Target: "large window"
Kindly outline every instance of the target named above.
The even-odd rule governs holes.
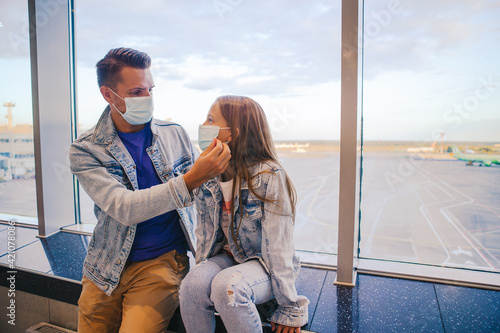
[[[32,105],[28,21],[28,10],[26,1],[16,2],[3,2],[0,18],[0,71],[2,75],[0,82],[0,220],[13,220],[26,223],[36,223],[37,209],[36,205],[35,182]]]
[[[195,143],[197,136],[197,126],[204,121],[211,103],[220,95],[243,95],[251,97],[261,104],[267,115],[281,160],[298,190],[299,202],[297,207],[296,238],[296,249],[318,252],[334,253],[337,247],[338,157],[340,90],[340,1],[291,2],[287,1],[258,2],[240,1],[197,1],[193,2],[165,1],[149,6],[147,2],[137,6],[131,1],[113,2],[81,1],[76,4],[78,97],[79,129],[86,130],[95,124],[106,104],[98,90],[94,66],[112,47],[127,46],[147,52],[153,58],[152,69],[155,82],[155,117],[175,121],[185,128]],[[82,190],[82,222],[93,222],[92,203]]]
[[[11,2],[1,5],[0,26],[0,219],[39,224],[40,236],[48,235],[74,222],[95,223],[92,201],[81,188],[76,196],[79,207],[73,212],[73,184],[66,153],[76,126],[80,135],[95,124],[106,105],[98,89],[94,66],[111,48],[125,46],[145,51],[153,57],[152,71],[155,82],[155,117],[181,123],[196,144],[198,124],[202,123],[212,102],[220,95],[235,94],[250,96],[262,104],[271,126],[280,159],[298,190],[295,245],[304,261],[336,265],[339,199],[346,201],[340,210],[342,230],[338,268],[351,273],[353,260],[359,271],[403,272],[409,266],[413,277],[432,271],[435,278],[495,285],[500,267],[500,205],[498,193],[500,182],[500,138],[499,134],[500,74],[497,63],[500,53],[500,6],[493,0],[441,2],[368,0],[357,3],[346,1],[189,1],[136,2],[83,0],[74,2],[29,2],[32,21],[37,27],[30,58],[27,2]],[[357,54],[355,15],[361,16],[363,49]],[[32,103],[36,128],[37,197],[35,193]],[[354,156],[354,125],[362,125],[362,146]],[[363,117],[356,120],[354,99],[358,97]],[[339,173],[340,127],[342,131],[342,177]],[[358,215],[360,220],[358,237],[350,237]],[[355,60],[364,71],[356,83]],[[361,165],[356,182],[349,172]],[[88,231],[87,225],[71,225],[77,231]],[[360,243],[352,254],[353,238]],[[341,84],[342,88],[342,125],[340,121]],[[341,30],[341,2],[345,19]],[[360,196],[360,213],[354,209]],[[339,282],[349,284],[349,274]],[[42,208],[37,218],[37,199]],[[77,64],[73,67],[75,43]],[[30,59],[34,65],[32,83]],[[339,198],[339,177],[343,195]],[[78,121],[73,122],[77,106]],[[353,162],[361,153],[359,164]]]
[[[364,118],[363,176],[360,253],[361,257],[488,271],[500,271],[500,199],[498,190],[500,183],[500,132],[498,128],[500,121],[500,70],[498,63],[500,52],[500,7],[497,1],[464,1],[443,2],[373,1],[365,1],[364,98],[363,112]]]

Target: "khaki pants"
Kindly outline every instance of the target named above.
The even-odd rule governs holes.
[[[165,332],[169,322],[179,304],[178,291],[182,280],[189,271],[189,260],[187,254],[180,254],[174,250],[154,259],[141,262],[127,262],[121,276],[119,284],[109,297],[84,276],[82,280],[82,293],[78,302],[79,308],[78,332],[82,333],[93,332],[119,332],[123,333],[156,332]]]

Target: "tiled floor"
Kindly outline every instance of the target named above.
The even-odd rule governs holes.
[[[59,232],[49,237],[42,239],[36,238],[37,230],[35,229],[17,227],[15,235],[15,244],[17,249],[15,252],[15,265],[18,267],[49,274],[80,281],[82,276],[82,266],[90,240],[90,236]],[[7,229],[0,232],[0,264],[7,264]]]
[[[500,332],[500,292],[432,283],[359,274],[356,288],[337,286],[333,284],[336,272],[332,271],[308,268],[302,268],[296,287],[300,294],[307,296],[310,300],[308,330],[316,332],[494,332]],[[67,233],[58,233],[45,239],[35,239],[36,229],[17,228],[16,233],[16,266],[77,281],[81,279],[82,265],[90,237]],[[44,292],[48,295],[59,292],[69,294],[76,284],[62,286],[63,280],[49,281]],[[0,265],[3,264],[2,281],[6,270],[7,258],[6,229],[0,225]],[[20,279],[27,292],[36,293],[41,283],[31,274],[27,279]],[[71,303],[75,297],[64,299],[58,299]],[[24,289],[21,284],[18,289]]]
[[[500,292],[495,291],[392,278],[359,274],[356,288],[334,286],[335,272],[304,268],[300,274],[297,286],[299,292],[307,296],[311,301],[309,308],[309,330],[317,332],[500,332]]]

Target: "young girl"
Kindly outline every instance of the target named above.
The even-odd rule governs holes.
[[[215,310],[219,313],[228,332],[262,332],[262,325],[256,305],[275,298],[279,306],[269,319],[276,332],[300,332],[300,327],[307,323],[309,302],[306,297],[297,295],[295,284],[300,265],[294,251],[293,236],[296,195],[292,183],[278,161],[266,117],[260,105],[248,97],[224,96],[218,98],[211,107],[205,122],[199,129],[199,143],[202,150],[213,147],[212,139],[216,138],[229,146],[232,156],[229,166],[221,176],[204,183],[196,194],[196,204],[198,211],[196,265],[183,280],[180,291],[181,314],[188,333],[215,332]]]

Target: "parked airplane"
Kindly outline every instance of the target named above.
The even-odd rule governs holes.
[[[471,165],[475,162],[479,163],[480,166],[484,165],[486,166],[490,166],[494,164],[500,165],[500,155],[484,154],[464,154],[455,146],[453,146],[453,150],[454,156],[455,157],[459,160],[466,161],[467,165]]]
[[[407,148],[407,152],[420,153],[434,153],[436,150],[436,142],[434,142],[431,146],[421,147],[413,147]]]
[[[297,142],[293,144],[282,143],[280,144],[275,144],[275,148],[278,149],[295,149],[291,151],[294,153],[305,153],[307,152],[305,148],[307,148],[311,145],[309,143],[303,144],[298,144]]]

